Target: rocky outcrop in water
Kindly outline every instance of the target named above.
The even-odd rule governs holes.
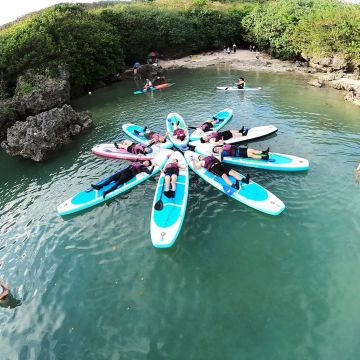
[[[0,100],[0,140],[2,140],[6,135],[7,128],[8,128],[14,124],[19,118],[16,112],[14,111],[11,99],[7,99],[3,100]]]
[[[35,74],[31,71],[27,71],[25,75],[21,76],[17,79],[17,83],[14,96],[12,99],[12,104],[14,109],[21,118],[26,118],[27,116],[36,115],[40,113],[56,107],[60,107],[70,102],[70,91],[69,74],[63,67],[59,66],[59,71],[58,76],[51,76],[48,73],[44,75]]]
[[[28,116],[25,121],[18,121],[11,127],[7,131],[7,139],[1,143],[2,148],[9,154],[13,156],[19,155],[25,158],[29,158],[35,161],[41,161],[47,158],[53,152],[57,150],[62,146],[70,141],[83,130],[90,127],[92,124],[91,114],[88,112],[75,112],[70,105],[65,105],[61,108],[55,108],[41,113],[35,116]]]

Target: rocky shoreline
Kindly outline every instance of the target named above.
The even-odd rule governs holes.
[[[43,75],[35,74],[29,71],[18,78],[14,96],[9,99],[2,100],[0,104],[0,133],[1,147],[11,156],[19,156],[31,159],[38,162],[47,159],[51,153],[60,148],[83,130],[89,128],[92,124],[91,114],[87,112],[75,112],[70,105],[70,92],[69,73],[60,66],[56,76],[48,74]]]
[[[353,71],[349,71],[347,63],[343,57],[336,55],[326,58],[308,58],[304,55],[304,61],[298,61],[294,62],[275,59],[265,53],[261,52],[259,59],[256,59],[255,53],[248,50],[237,50],[236,53],[227,54],[222,51],[216,52],[210,52],[197,55],[188,56],[180,59],[170,60],[160,60],[159,65],[166,70],[174,70],[183,68],[192,69],[219,65],[224,64],[238,70],[251,71],[261,71],[278,73],[283,72],[295,72],[309,77],[309,85],[318,87],[329,86],[335,89],[346,91],[344,99],[360,107],[360,75],[357,70]]]

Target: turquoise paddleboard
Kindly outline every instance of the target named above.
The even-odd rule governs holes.
[[[137,175],[129,181],[121,185],[116,189],[108,194],[104,200],[103,196],[103,192],[113,186],[113,182],[105,186],[99,190],[95,190],[91,188],[91,187],[85,190],[78,193],[74,196],[70,198],[58,206],[57,211],[62,216],[78,212],[102,203],[107,201],[127,191],[148,179],[159,172],[160,170],[158,166],[156,166],[151,174],[141,173]],[[152,161],[156,161],[162,168],[168,158],[166,154],[161,154]],[[109,178],[105,178],[96,184],[99,185]]]
[[[189,177],[189,173],[186,161],[180,152],[174,152],[170,157],[168,161],[177,158],[180,165],[186,166],[185,170],[180,169],[176,184],[175,198],[169,198],[164,195],[165,186],[163,186],[165,177],[163,173],[160,176],[154,198],[151,217],[151,237],[154,247],[161,248],[167,248],[172,246],[175,242],[180,232],[185,215],[188,199]],[[161,210],[157,210],[155,206],[161,198],[162,206]]]
[[[268,170],[283,171],[301,171],[308,170],[309,166],[309,161],[306,159],[290,155],[278,153],[274,153],[270,152],[268,160],[248,158],[245,158],[226,156],[223,158],[223,162],[229,164],[240,166],[243,166]],[[215,145],[209,144],[201,144],[195,147],[195,151],[199,154],[207,156],[212,155],[218,157],[212,150]]]
[[[185,158],[190,168],[198,175],[213,186],[227,195],[240,202],[262,212],[272,215],[279,215],[285,208],[284,203],[273,194],[258,184],[250,180],[250,184],[241,184],[241,188],[237,190],[226,184],[224,180],[220,177],[215,175],[206,169],[202,167],[196,170],[191,159],[192,156],[195,160],[195,164],[198,160],[199,154],[192,151],[185,151]],[[229,175],[229,177],[233,183],[235,183],[235,179]],[[239,175],[244,176],[238,173]]]
[[[177,113],[169,113],[166,120],[166,129],[168,133],[169,138],[176,148],[180,149],[181,150],[187,147],[187,145],[189,141],[189,135],[187,127],[185,122],[182,116]],[[179,139],[174,138],[173,134],[174,128],[173,124],[177,123],[178,121],[178,126],[184,130],[185,130],[186,136],[184,140],[183,141],[177,140]]]
[[[135,141],[140,143],[146,146],[150,146],[149,141],[148,139],[135,133],[134,130],[136,130],[140,132],[140,133],[144,131],[144,128],[145,127],[130,123],[125,123],[127,124],[122,125],[122,128],[125,133],[131,138]],[[173,143],[168,140],[164,143],[157,143],[156,145],[162,148],[169,148],[173,147]]]
[[[217,131],[224,127],[232,118],[233,116],[233,110],[228,108],[223,110],[212,116],[215,117],[220,121],[213,126],[213,130]],[[199,128],[197,128],[190,136],[190,141],[195,141],[200,139],[205,133],[204,131]]]

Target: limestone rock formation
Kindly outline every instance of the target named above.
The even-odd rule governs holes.
[[[41,161],[47,158],[53,152],[59,149],[62,145],[71,141],[72,137],[76,136],[83,130],[93,125],[90,112],[75,112],[70,105],[65,105],[61,108],[55,108],[41,113],[35,116],[28,116],[25,121],[18,121],[11,127],[7,131],[7,139],[0,144],[6,152],[13,156],[19,155],[25,158],[29,158],[35,161]]]
[[[48,73],[44,75],[35,74],[31,71],[26,72],[26,74],[21,76],[18,78],[14,96],[12,100],[13,107],[20,117],[24,118],[28,116],[35,115],[51,109],[55,107],[60,107],[70,102],[70,92],[69,73],[59,65],[59,71],[58,76],[52,76]]]

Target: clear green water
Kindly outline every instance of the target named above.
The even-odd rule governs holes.
[[[0,242],[1,276],[9,282],[15,296],[23,303],[14,309],[0,309],[0,359],[247,359],[252,360],[267,359],[360,359],[360,223],[360,188],[354,184],[353,169],[360,159],[360,130],[359,109],[344,102],[340,93],[330,89],[319,89],[308,86],[305,79],[288,75],[245,72],[247,83],[265,88],[260,92],[238,93],[216,92],[215,85],[229,85],[241,73],[221,67],[209,69],[176,72],[169,75],[176,85],[165,91],[133,96],[134,84],[130,81],[108,87],[76,101],[75,108],[92,110],[96,128],[80,137],[47,163],[37,164],[0,154]],[[304,173],[268,172],[254,169],[242,170],[283,200],[287,208],[279,217],[265,215],[232,200],[192,174],[187,215],[180,235],[174,247],[166,251],[152,248],[149,232],[151,208],[156,181],[148,181],[118,199],[78,215],[63,219],[56,214],[57,205],[91,183],[118,169],[125,162],[97,158],[90,153],[92,145],[123,137],[120,130],[124,122],[136,122],[162,129],[167,112],[178,111],[191,125],[226,107],[234,108],[233,128],[273,124],[280,128],[276,136],[253,143],[252,147],[270,147],[272,151],[288,153],[309,158],[311,169]]]

